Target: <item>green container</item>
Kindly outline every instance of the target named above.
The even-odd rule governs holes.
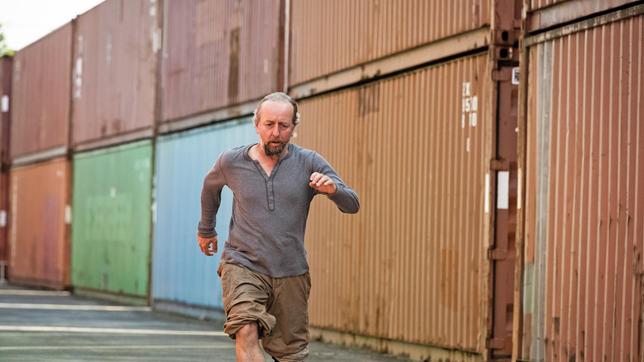
[[[72,285],[76,288],[137,297],[147,297],[149,286],[151,198],[151,165],[152,147],[150,141],[142,141],[125,145],[75,155],[73,167],[72,248]]]

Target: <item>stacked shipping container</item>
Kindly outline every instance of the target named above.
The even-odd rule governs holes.
[[[465,1],[461,2],[328,2],[300,1],[291,3],[292,49],[289,81],[291,94],[309,97],[301,101],[303,120],[296,143],[320,151],[361,194],[363,209],[356,217],[339,216],[332,206],[320,202],[312,208],[307,237],[312,275],[311,320],[315,336],[407,354],[419,359],[477,360],[511,355],[512,285],[496,275],[503,265],[512,277],[513,258],[507,257],[490,260],[488,251],[505,239],[503,255],[511,254],[512,208],[508,200],[516,186],[516,163],[504,158],[491,170],[492,160],[498,159],[502,143],[496,140],[502,120],[497,113],[511,102],[498,100],[500,84],[517,93],[508,76],[492,78],[492,74],[510,74],[497,65],[497,59],[513,66],[512,50],[515,18],[521,5],[516,2]],[[499,200],[495,200],[496,170],[508,175]],[[507,140],[512,145],[514,131]],[[496,36],[503,31],[511,36]],[[372,79],[367,85],[354,86]]]
[[[77,18],[74,39],[74,53],[72,138],[74,147],[77,151],[121,143],[128,141],[152,136],[155,117],[155,103],[157,68],[157,54],[160,48],[161,35],[159,25],[159,5],[156,0],[150,1],[124,1],[110,0],[102,3]]]
[[[152,146],[150,141],[141,141],[130,144],[77,154],[74,157],[74,174],[73,207],[75,214],[73,222],[72,245],[72,282],[75,288],[141,298],[146,304],[149,286],[150,244]]]
[[[68,23],[35,43],[17,52],[14,61],[11,104],[11,152],[10,191],[9,276],[12,281],[61,289],[69,286],[69,206],[70,194],[69,163],[66,158],[69,140],[70,91],[72,24]]]
[[[12,161],[9,248],[10,280],[61,289],[73,285],[79,291],[123,297],[130,301],[200,315],[221,310],[220,287],[215,271],[219,256],[210,259],[199,252],[194,239],[202,178],[223,150],[256,141],[249,115],[259,97],[288,85],[290,94],[300,98],[303,119],[294,142],[321,152],[359,193],[364,207],[358,215],[342,215],[327,201],[313,203],[306,240],[313,282],[310,310],[314,336],[406,354],[419,359],[476,360],[513,357],[534,360],[641,360],[644,331],[643,232],[641,92],[643,6],[623,0],[437,1],[195,1],[107,1],[16,54],[13,73],[11,158],[2,160],[0,210],[6,199],[5,165]],[[226,192],[217,221],[221,247],[225,239],[233,196]],[[522,101],[517,103],[517,50],[523,50]],[[519,14],[524,13],[525,48],[517,49]],[[73,173],[72,261],[70,261],[70,177]],[[2,60],[0,83],[6,90],[8,61]],[[74,149],[72,173],[66,150]],[[521,156],[517,164],[517,118]],[[8,133],[3,120],[0,139]],[[4,250],[0,231],[0,262]]]
[[[249,113],[249,108],[242,105],[253,102],[269,92],[282,89],[283,75],[283,44],[284,0],[259,1],[245,0],[240,1],[212,0],[201,1],[190,0],[186,1],[169,1],[165,3],[166,10],[162,70],[163,105],[162,120],[166,129],[176,128],[177,121],[201,114],[223,109],[229,110],[214,116],[218,118],[229,118]],[[205,116],[204,122],[210,122],[214,119],[212,114]],[[189,122],[193,127],[195,122]]]
[[[216,272],[220,253],[211,258],[203,255],[197,246],[195,238],[195,229],[199,214],[203,178],[223,151],[239,145],[253,143],[256,138],[251,118],[243,118],[216,125],[160,137],[157,143],[155,195],[157,212],[154,227],[153,291],[152,296],[157,307],[198,311],[205,314],[207,309],[223,309],[220,282]],[[222,200],[217,218],[220,251],[227,237],[232,208],[232,193],[226,188],[222,194]]]
[[[161,5],[156,1],[127,1],[107,0],[75,19],[74,52],[72,138],[74,150],[74,213],[72,243],[72,285],[80,292],[118,298],[136,303],[147,303],[150,289],[151,221],[153,159],[155,120],[158,116],[157,91],[158,61],[161,43]]]
[[[212,315],[214,307],[221,314],[220,281],[215,274],[220,253],[212,258],[205,257],[197,247],[195,236],[200,206],[200,194],[203,178],[221,152],[232,147],[251,143],[257,140],[250,117],[235,118],[251,114],[257,101],[267,93],[281,89],[283,78],[283,31],[284,1],[237,1],[209,0],[202,1],[166,2],[165,37],[163,50],[162,75],[163,110],[159,131],[165,134],[159,138],[156,161],[156,218],[154,227],[153,302],[157,308],[177,310],[199,315]],[[231,195],[224,192],[224,199],[217,218],[221,252],[228,230],[232,201]],[[226,121],[219,126],[206,126],[175,134],[167,133],[214,122]]]
[[[526,192],[524,242],[523,307],[522,346],[518,356],[531,360],[588,360],[639,361],[642,357],[643,336],[644,286],[642,253],[644,249],[644,158],[644,127],[642,123],[642,96],[644,89],[641,76],[644,64],[644,6],[638,5],[527,38],[527,64]]]

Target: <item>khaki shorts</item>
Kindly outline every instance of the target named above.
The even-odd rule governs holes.
[[[219,267],[218,271],[222,284],[224,309],[227,319],[224,325],[224,331],[233,339],[240,328],[249,323],[257,323],[264,350],[279,361],[302,361],[309,355],[308,345],[309,341],[308,320],[308,301],[311,283],[309,273],[294,277],[274,278],[234,264],[222,263]]]

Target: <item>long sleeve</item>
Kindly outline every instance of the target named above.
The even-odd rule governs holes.
[[[327,197],[335,203],[339,210],[345,213],[353,214],[358,212],[360,207],[359,198],[357,193],[347,185],[344,182],[330,165],[323,157],[316,153],[314,160],[314,167],[315,171],[326,175],[333,179],[336,185],[336,193]]]
[[[225,176],[222,169],[224,161],[224,155],[221,155],[213,167],[205,177],[201,194],[201,215],[198,227],[198,232],[201,237],[212,237],[217,235],[215,228],[216,221],[216,217],[221,201],[221,192],[226,183]]]

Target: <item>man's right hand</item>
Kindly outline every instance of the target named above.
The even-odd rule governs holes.
[[[197,240],[200,248],[203,253],[207,256],[213,256],[217,251],[217,238],[216,236],[212,237],[208,237],[208,238],[197,235]]]

